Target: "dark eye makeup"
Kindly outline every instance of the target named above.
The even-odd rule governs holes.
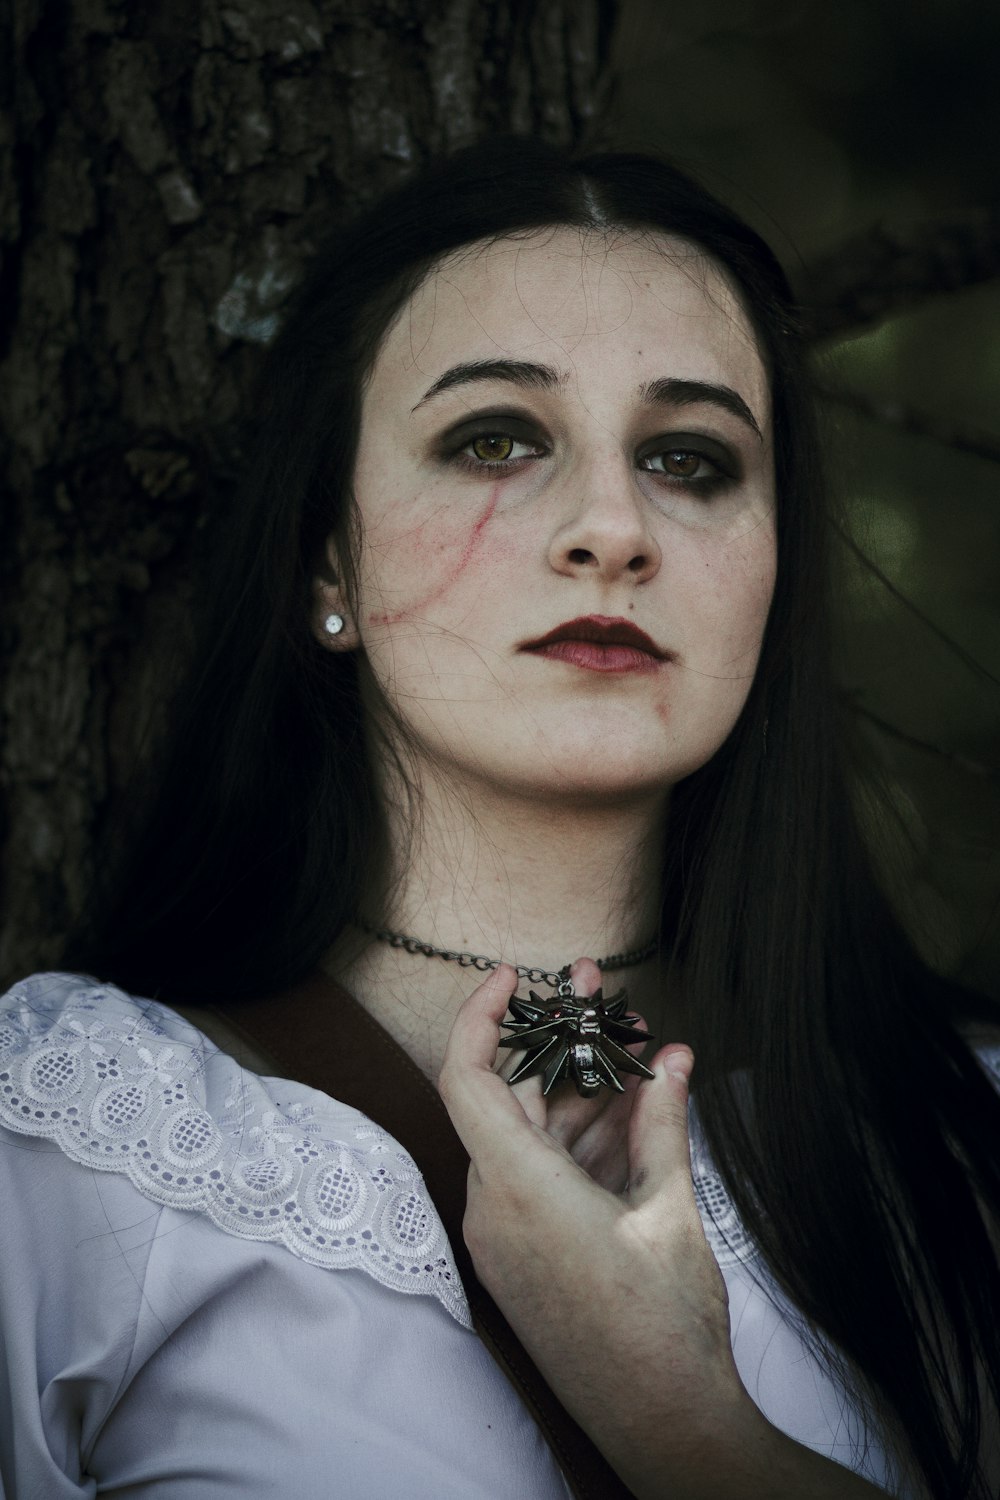
[[[742,477],[742,468],[737,455],[725,445],[704,435],[685,432],[673,432],[659,436],[641,447],[637,455],[638,467],[670,486],[686,488],[706,495],[738,482]]]
[[[540,435],[537,426],[514,414],[499,411],[492,413],[481,413],[449,430],[442,443],[441,452],[445,459],[456,463],[474,473],[490,473],[518,468],[524,462],[543,456],[548,450],[548,444]],[[529,451],[514,452],[518,448]]]
[[[535,424],[514,413],[497,411],[480,413],[451,428],[442,439],[439,450],[441,458],[479,476],[518,471],[525,465],[547,455],[552,445]],[[726,445],[705,435],[681,431],[660,434],[641,445],[636,454],[636,465],[666,487],[687,489],[705,495],[739,481],[743,472],[737,455]]]

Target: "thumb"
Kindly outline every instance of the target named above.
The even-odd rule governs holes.
[[[509,964],[500,964],[475,990],[457,1011],[447,1045],[440,1079],[447,1081],[466,1070],[491,1070],[496,1059],[499,1038],[498,1025],[507,1011],[510,999],[518,984],[517,973]]]
[[[640,1207],[666,1185],[679,1179],[689,1184],[691,1167],[688,1128],[689,1082],[694,1063],[693,1052],[684,1044],[675,1044],[661,1050],[652,1061],[654,1077],[638,1088],[629,1126],[629,1200],[634,1207]]]
[[[503,1080],[492,1071],[498,1049],[499,1025],[517,985],[517,972],[509,965],[501,964],[466,1000],[456,1014],[438,1081],[438,1090],[458,1134],[473,1161],[492,1139],[512,1125],[519,1127],[525,1123],[525,1113],[518,1099]]]

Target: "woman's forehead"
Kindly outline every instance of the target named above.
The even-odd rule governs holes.
[[[708,379],[735,385],[763,418],[768,402],[767,379],[749,320],[726,274],[699,248],[686,241],[650,231],[607,230],[560,226],[474,243],[449,254],[432,268],[388,330],[372,373],[372,384],[397,389],[404,400],[456,362],[495,359],[540,360],[578,370],[582,360],[612,373]]]

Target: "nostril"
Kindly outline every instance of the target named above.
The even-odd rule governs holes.
[[[644,556],[638,555],[632,558],[628,564],[628,569],[633,573],[639,573],[645,570],[649,560]]]
[[[568,555],[569,559],[573,564],[580,565],[585,565],[592,564],[596,562],[594,555],[589,551],[577,548],[570,551]]]

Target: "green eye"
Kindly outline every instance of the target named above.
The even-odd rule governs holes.
[[[472,443],[472,450],[476,458],[486,462],[504,461],[511,456],[514,446],[514,438],[504,434],[488,434],[477,437]]]

